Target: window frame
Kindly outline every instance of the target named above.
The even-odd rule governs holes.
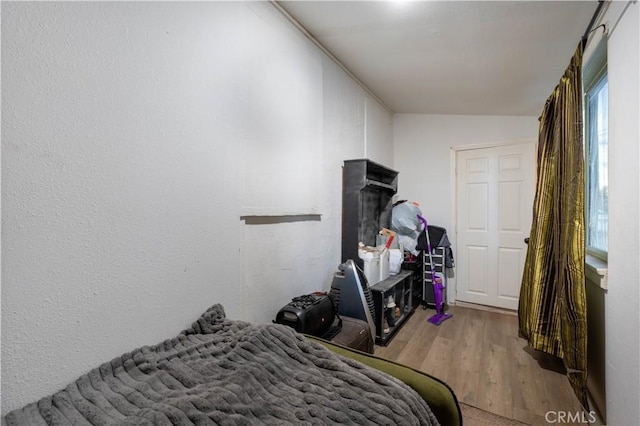
[[[583,78],[584,89],[583,90],[583,121],[584,149],[585,165],[589,165],[590,155],[590,124],[589,119],[590,115],[589,100],[595,89],[600,89],[604,81],[608,84],[606,41],[597,48],[588,64],[585,67]],[[608,260],[608,224],[607,227],[607,251],[588,245],[587,239],[585,239],[585,247],[586,253],[605,262]],[[586,220],[585,232],[589,233],[589,180],[590,178],[589,167],[585,167],[585,222]],[[607,124],[607,148],[608,146],[608,126]],[[607,224],[609,213],[607,209]]]

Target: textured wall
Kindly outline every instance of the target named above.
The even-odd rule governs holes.
[[[365,133],[367,94],[267,3],[205,2],[183,3],[72,3],[2,2],[2,413],[55,391],[87,370],[128,350],[174,336],[213,303],[223,302],[229,317],[267,323],[290,298],[304,292],[327,289],[340,258],[341,166],[343,159],[363,157],[367,147],[373,153],[390,152],[390,124]],[[295,181],[300,171],[290,165],[298,158],[319,176],[304,174],[315,194],[302,202],[314,204],[321,216],[302,221],[248,225],[240,217],[251,198],[246,196],[247,150],[258,146],[271,152],[265,169]],[[287,150],[295,136],[316,150],[313,158]],[[288,137],[283,145],[274,144],[274,135]],[[279,77],[278,67],[287,68],[286,79]],[[290,162],[273,161],[279,152]],[[295,87],[303,88],[304,96],[296,96]],[[268,81],[261,72],[269,68]]]
[[[402,188],[399,192],[400,197],[419,202],[423,208],[423,212],[432,223],[446,227],[450,227],[452,219],[451,202],[453,188],[451,178],[451,147],[524,139],[537,139],[538,117],[499,116],[474,116],[422,114],[395,114],[393,124],[394,152],[394,164],[397,170],[402,171]]]
[[[631,425],[640,424],[640,323],[640,169],[640,155],[638,118],[640,114],[640,32],[640,6],[637,2],[630,4],[623,16],[619,18],[627,2],[612,2],[604,19],[610,25],[610,35],[608,39],[609,125],[609,213],[608,290],[605,296],[605,336],[606,424],[611,425]]]

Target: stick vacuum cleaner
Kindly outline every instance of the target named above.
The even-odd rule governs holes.
[[[441,277],[437,276],[434,270],[434,264],[432,256],[432,251],[430,242],[427,219],[420,215],[417,215],[418,219],[424,224],[428,253],[430,264],[431,273],[436,309],[436,314],[430,317],[427,321],[432,324],[439,325],[444,321],[452,317],[452,314],[443,312],[444,304],[444,285]]]

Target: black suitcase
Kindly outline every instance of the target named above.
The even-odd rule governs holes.
[[[374,342],[371,330],[367,322],[357,319],[349,317],[341,316],[342,322],[342,327],[339,333],[329,340],[332,341],[330,342],[372,354],[374,353]]]

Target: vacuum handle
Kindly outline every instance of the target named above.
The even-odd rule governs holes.
[[[418,219],[423,223],[425,230],[424,228],[426,238],[428,255],[429,256],[430,266],[432,279],[432,283],[434,286],[436,282],[435,267],[432,256],[432,252],[429,235],[428,228],[428,224],[426,218],[420,215],[417,215]]]

